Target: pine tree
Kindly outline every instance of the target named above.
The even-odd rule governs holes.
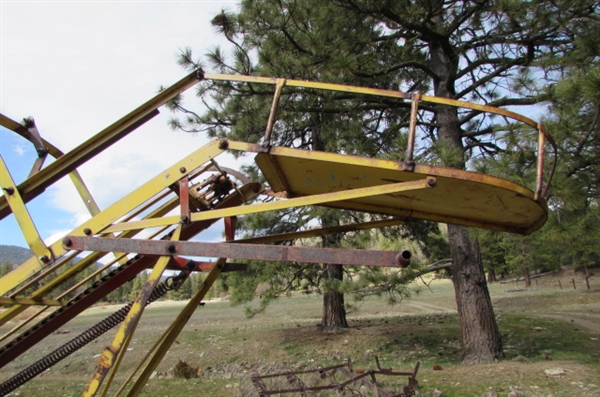
[[[584,20],[573,28],[578,30],[569,34],[574,38],[574,46],[564,53],[558,65],[553,55],[540,62],[552,66],[557,82],[541,89],[541,96],[548,99],[548,112],[542,121],[558,144],[558,159],[548,200],[551,211],[547,222],[541,230],[533,235],[524,237],[493,234],[481,234],[480,238],[495,240],[501,249],[495,256],[494,266],[504,266],[508,271],[522,272],[527,280],[529,270],[550,271],[569,265],[587,272],[588,267],[600,264],[597,245],[600,235],[600,222],[598,185],[600,181],[600,60],[598,56],[600,49],[597,38],[600,33],[600,24]],[[523,184],[531,183],[535,177],[530,173],[524,172],[535,158],[535,140],[518,130],[519,134],[507,134],[503,137],[506,148],[501,157],[480,165],[487,169],[493,168],[497,174]],[[549,166],[546,173],[553,172]]]
[[[145,271],[140,272],[131,283],[132,284],[131,289],[129,292],[128,300],[132,301],[135,300],[141,291],[143,287],[146,283],[148,279],[148,273]]]
[[[208,58],[218,72],[276,76],[427,93],[440,97],[473,101],[499,107],[533,105],[542,100],[535,82],[546,82],[559,77],[560,61],[573,47],[584,26],[596,23],[598,2],[585,0],[576,3],[560,0],[555,2],[506,0],[490,1],[423,0],[335,0],[326,4],[312,0],[242,1],[239,14],[220,13],[213,21],[219,32],[235,46],[231,60],[218,48]],[[272,142],[276,144],[383,157],[399,157],[404,148],[402,134],[406,125],[407,103],[320,92],[308,93],[291,90],[285,94]],[[448,225],[448,233],[453,263],[452,273],[462,334],[464,364],[490,362],[502,358],[502,341],[495,319],[485,279],[478,243],[466,227]],[[502,139],[513,127],[503,120],[474,111],[440,105],[422,106],[419,115],[421,137],[430,142],[419,146],[416,161],[469,169],[474,158],[488,158],[504,150]],[[208,84],[199,94],[211,96],[216,105],[198,119],[193,117],[173,125],[188,130],[203,129],[213,136],[224,136],[256,142],[264,129],[271,94],[263,96],[264,87],[227,83]],[[190,65],[191,53],[182,55],[182,63]]]

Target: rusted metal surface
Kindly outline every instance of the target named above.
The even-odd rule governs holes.
[[[189,183],[189,179],[187,175],[178,182],[179,188],[180,211],[182,222],[186,223],[189,221],[190,211],[190,204]]]
[[[250,375],[250,381],[259,397],[264,397],[272,395],[292,395],[311,396],[316,392],[324,392],[331,391],[337,396],[373,396],[374,390],[380,397],[408,397],[416,395],[418,387],[416,377],[420,363],[418,361],[412,371],[395,371],[391,369],[382,369],[376,356],[377,369],[365,370],[354,372],[351,361],[341,364],[313,369],[281,372],[265,374],[254,373]],[[377,379],[377,375],[394,376],[407,376],[407,382],[400,393],[383,389]],[[242,388],[242,397],[255,394],[246,391]],[[324,396],[330,394],[318,394]]]
[[[176,255],[203,257],[209,257],[275,261],[287,261],[307,263],[323,263],[362,266],[396,267],[399,253],[394,251],[343,249],[339,248],[325,248],[231,243],[212,243],[181,241],[163,241],[69,236],[63,239],[63,246],[67,249],[108,252],[114,251],[135,253],[147,255]]]
[[[399,267],[404,268],[409,266],[411,262],[412,255],[410,251],[406,250],[405,250],[401,252],[396,256],[396,265]]]
[[[215,266],[217,262],[197,261],[177,256],[173,256],[172,261],[170,261],[167,267],[167,270],[173,270],[197,272],[210,272]],[[222,272],[242,271],[248,268],[248,264],[238,263],[226,263],[223,268]]]
[[[402,163],[402,169],[408,171],[414,171],[414,151],[416,135],[418,108],[421,96],[418,92],[411,95],[411,110],[409,124],[408,140],[405,159]]]

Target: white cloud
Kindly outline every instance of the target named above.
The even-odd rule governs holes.
[[[20,157],[24,156],[28,151],[28,148],[22,145],[14,145],[13,147],[13,151]]]
[[[16,121],[33,115],[42,136],[64,152],[71,150],[155,95],[159,86],[173,84],[188,73],[175,63],[180,48],[191,47],[196,55],[202,55],[215,45],[224,44],[215,34],[209,21],[222,9],[236,8],[236,1],[174,1],[152,2],[86,1],[71,2],[57,1],[1,2],[0,61],[0,111]],[[80,168],[80,173],[100,207],[104,208],[205,143],[203,136],[171,131],[167,125],[169,111],[161,108],[161,114]],[[69,216],[58,225],[45,226],[40,232],[45,240],[50,240],[75,227],[89,216],[69,179],[65,178],[43,194],[48,205],[66,212]],[[192,99],[192,88],[187,98]]]

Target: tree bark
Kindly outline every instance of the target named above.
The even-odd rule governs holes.
[[[336,287],[343,279],[343,266],[332,264],[324,264],[324,278],[326,282],[331,288],[325,288],[323,296],[323,307],[322,318],[319,330],[329,332],[334,332],[340,329],[349,327],[347,322],[345,309],[344,294],[338,291]],[[328,248],[339,247],[341,235],[335,234],[333,235],[327,235],[322,237],[322,246]],[[321,218],[322,224],[326,227],[338,225],[339,223],[335,215],[335,210],[328,210]]]
[[[497,280],[496,274],[493,268],[490,268],[488,272],[488,276],[487,279],[488,283],[494,282],[498,281]]]
[[[332,332],[337,331],[340,329],[349,327],[347,323],[344,300],[344,294],[334,290],[332,291],[325,291],[323,297],[323,310],[321,323],[319,328],[321,331]],[[328,280],[343,280],[343,268],[341,265],[327,264],[324,267],[324,271]]]
[[[462,333],[463,356],[462,363],[467,365],[494,362],[502,357],[502,338],[497,326],[486,281],[478,243],[470,237],[467,228],[455,225],[448,225],[449,242],[453,263],[453,277],[459,322]],[[448,98],[455,98],[454,79],[457,67],[456,60],[453,55],[445,51],[442,41],[435,41],[430,44],[432,69],[437,77],[433,82],[435,95]],[[460,124],[456,108],[439,104],[435,109],[435,116],[438,127],[439,139],[449,147],[464,150],[462,142]],[[465,169],[465,158],[451,157],[446,165],[454,168]]]
[[[497,326],[481,260],[477,241],[470,238],[467,228],[455,225],[448,225],[449,241],[452,248],[453,268],[452,278],[454,286],[460,327],[462,332],[462,342],[463,352],[462,363],[468,365],[494,362],[503,357],[502,340]]]
[[[525,267],[523,270],[525,286],[527,288],[531,287],[531,275],[528,267]]]

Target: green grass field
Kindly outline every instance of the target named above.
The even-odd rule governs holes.
[[[450,280],[434,280],[429,287],[415,283],[413,297],[393,306],[376,299],[361,304],[347,300],[353,307],[348,314],[350,329],[336,333],[318,333],[315,326],[320,320],[322,298],[317,295],[297,295],[281,298],[270,306],[264,314],[246,320],[243,307],[233,307],[227,302],[208,302],[203,308],[198,308],[157,369],[168,376],[150,379],[141,396],[250,396],[249,373],[314,368],[352,360],[354,368],[374,369],[376,355],[384,367],[409,372],[418,360],[422,363],[417,376],[420,396],[430,396],[435,389],[442,391],[444,396],[485,396],[487,392],[507,397],[512,387],[518,387],[523,396],[600,396],[600,285],[593,278],[590,291],[577,278],[576,291],[570,283],[577,275],[566,273],[541,279],[529,290],[523,290],[523,285],[494,283],[490,288],[507,358],[493,365],[460,366],[460,331],[455,310],[454,292]],[[80,396],[94,371],[98,356],[114,335],[114,329],[10,394],[14,396]],[[147,308],[130,345],[109,395],[113,395],[120,384],[179,312],[185,302],[156,302]],[[34,348],[0,370],[0,381],[4,380],[116,310],[117,306],[98,306],[85,312],[62,329],[70,332],[51,335]],[[173,368],[180,359],[202,370],[203,376],[190,379],[172,377]],[[406,377],[386,379],[387,387],[395,391],[404,384]],[[548,370],[561,370],[562,375],[547,375]],[[4,333],[12,323],[0,329]],[[561,279],[562,291],[556,284]]]

